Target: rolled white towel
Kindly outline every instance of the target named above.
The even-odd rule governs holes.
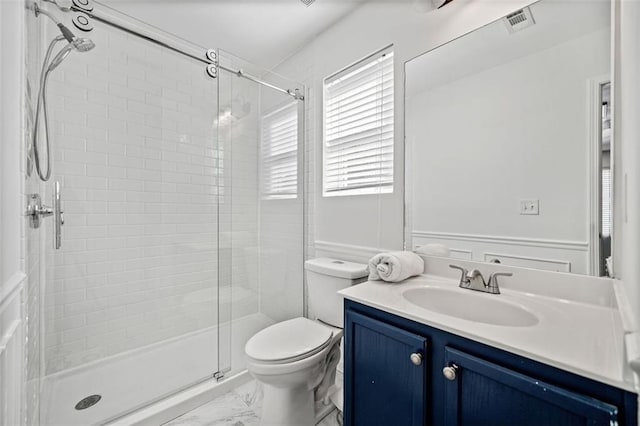
[[[446,257],[450,257],[451,253],[448,247],[442,244],[434,243],[424,245],[420,246],[415,249],[415,253],[424,255],[433,256]]]
[[[424,261],[419,256],[412,252],[404,251],[382,253],[370,258],[368,267],[369,271],[369,280],[382,280],[390,282],[398,282],[406,279],[412,276],[418,275],[424,273]]]

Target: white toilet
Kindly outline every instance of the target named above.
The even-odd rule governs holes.
[[[336,367],[340,359],[340,342],[343,335],[343,301],[336,291],[364,281],[367,275],[367,265],[326,258],[320,258],[305,261],[308,290],[308,315],[311,319],[300,317],[278,323],[264,329],[250,338],[245,347],[248,371],[264,386],[264,397],[261,416],[261,426],[313,426],[316,422],[316,406],[321,406],[320,400],[326,399],[327,393],[334,384]]]

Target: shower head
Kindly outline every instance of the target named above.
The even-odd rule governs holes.
[[[74,35],[64,24],[58,23],[57,25],[65,39],[77,50],[81,52],[85,52],[90,50],[95,47],[95,43],[91,39],[85,38],[79,38]]]
[[[75,38],[72,43],[74,48],[78,51],[81,52],[86,52],[92,50],[95,46],[95,44],[91,39],[87,38]]]
[[[56,56],[52,59],[48,68],[48,72],[50,72],[60,65],[62,62],[69,54],[74,49],[80,52],[86,52],[94,48],[95,46],[94,42],[90,39],[86,38],[80,38],[74,37],[73,41],[69,43],[60,50]]]
[[[95,47],[95,43],[91,39],[85,38],[78,38],[63,24],[58,21],[57,25],[65,39],[70,43],[64,50],[68,47],[76,50],[80,52],[87,52]],[[64,59],[68,53],[67,51],[63,58],[62,56],[60,61]]]

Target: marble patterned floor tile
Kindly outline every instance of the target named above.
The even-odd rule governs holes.
[[[333,410],[333,411],[329,413],[326,417],[323,418],[321,422],[316,425],[318,426],[339,426],[336,415],[337,415],[337,410]]]
[[[259,426],[259,414],[261,409],[263,396],[262,386],[254,380],[252,380],[215,399],[210,402],[187,413],[165,424],[164,426]],[[317,426],[338,426],[336,415],[336,409],[325,417]]]
[[[255,411],[248,407],[239,395],[232,391],[221,396],[208,403],[177,418],[170,422],[164,425],[168,426],[258,426],[259,422],[259,416]]]
[[[255,411],[259,413],[261,411],[263,396],[263,388],[261,384],[254,380],[252,380],[238,387],[233,390],[245,403],[249,407]]]

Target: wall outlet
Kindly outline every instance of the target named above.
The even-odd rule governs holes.
[[[520,200],[520,215],[539,215],[539,200],[526,199],[528,200]]]

